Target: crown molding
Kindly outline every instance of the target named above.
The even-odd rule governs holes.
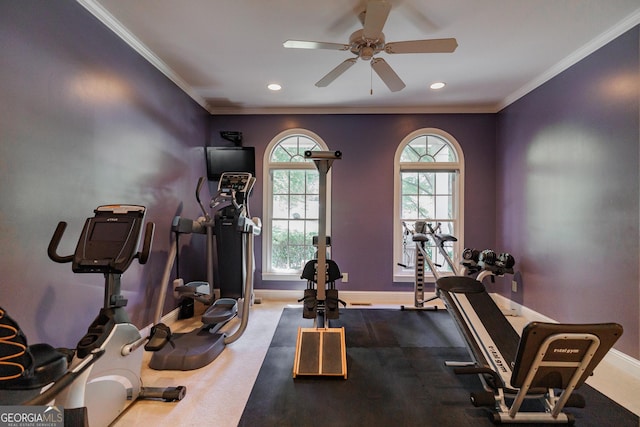
[[[337,107],[301,108],[291,107],[282,108],[270,107],[241,108],[235,107],[213,107],[173,70],[136,37],[119,21],[95,0],[75,0],[174,83],[197,103],[213,115],[254,115],[328,114],[466,114],[497,113],[508,106],[586,57],[640,23],[640,8],[626,18],[585,45],[498,103],[491,105],[472,105],[429,107],[414,106],[402,107],[355,107],[351,108]]]
[[[497,112],[508,106],[569,68],[596,51],[634,27],[640,23],[640,7],[635,12],[630,15],[577,50],[519,89],[504,99],[497,107]]]
[[[207,103],[205,99],[199,96],[189,84],[185,81],[141,41],[130,32],[126,27],[95,0],[75,0],[108,28],[174,83],[197,103],[210,112],[207,107]]]

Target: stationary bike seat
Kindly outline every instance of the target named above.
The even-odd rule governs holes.
[[[31,373],[12,380],[0,382],[0,405],[17,405],[22,403],[37,396],[43,387],[61,378],[67,371],[67,356],[47,344],[34,344],[29,347],[29,352],[32,356],[34,361]]]
[[[7,391],[14,391],[39,389],[63,376],[67,370],[67,356],[63,353],[44,343],[40,344],[28,345],[26,337],[15,320],[14,320],[0,307],[0,363],[0,390]],[[4,392],[0,400],[4,401],[6,397]]]
[[[67,369],[67,355],[47,344],[42,343],[29,345],[29,349],[34,358],[34,376],[30,378],[24,378],[22,384],[24,388],[33,388],[42,387],[47,384],[56,380],[66,373]]]
[[[226,322],[236,316],[238,310],[237,301],[232,298],[222,298],[215,301],[213,305],[207,309],[205,313],[202,316],[202,322],[207,325],[212,324],[216,324]]]

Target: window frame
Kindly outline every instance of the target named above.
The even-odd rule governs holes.
[[[272,170],[318,170],[313,162],[271,162],[271,157],[276,147],[285,139],[298,135],[313,140],[323,150],[328,150],[328,146],[320,136],[311,131],[301,128],[293,128],[278,133],[267,145],[263,158],[263,211],[262,246],[262,281],[303,281],[300,277],[302,266],[299,271],[285,272],[274,272],[271,267],[272,255],[271,251],[272,235],[273,201],[273,193]],[[327,235],[331,234],[331,170],[327,175],[327,222],[326,227]]]
[[[464,155],[461,146],[453,136],[444,130],[436,128],[422,128],[412,132],[403,138],[396,150],[394,160],[394,206],[393,229],[393,282],[414,282],[414,269],[405,269],[396,264],[402,259],[402,242],[403,228],[401,224],[402,205],[401,200],[402,190],[401,171],[452,171],[457,173],[454,200],[454,217],[453,221],[458,241],[454,243],[454,254],[453,261],[457,263],[464,243]],[[407,145],[416,138],[430,135],[438,137],[446,141],[455,152],[458,159],[458,162],[400,162],[401,156]],[[435,278],[431,272],[425,272],[425,279],[432,282]]]

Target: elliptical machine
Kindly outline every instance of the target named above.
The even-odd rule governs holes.
[[[142,337],[137,327],[131,324],[125,308],[127,301],[120,293],[121,276],[136,257],[141,265],[146,263],[150,253],[154,227],[153,223],[147,223],[144,234],[143,250],[137,253],[146,210],[144,206],[130,205],[105,205],[94,209],[95,216],[86,220],[74,255],[61,256],[56,252],[67,224],[59,222],[48,248],[48,255],[54,261],[60,263],[72,263],[73,273],[103,273],[105,278],[104,306],[74,350],[67,351],[71,354],[69,369],[65,375],[58,375],[66,366],[65,353],[43,344],[32,345],[25,350],[31,353],[34,361],[33,366],[23,371],[22,378],[10,388],[10,392],[30,393],[33,398],[20,403],[32,405],[45,405],[55,399],[55,405],[65,408],[65,418],[72,415],[73,421],[67,420],[72,425],[106,426],[113,422],[126,408],[138,399],[161,399],[167,401],[181,400],[187,391],[185,387],[154,388],[142,387],[140,376],[143,353],[142,346],[149,342],[157,349],[168,341],[167,327],[160,324],[153,328],[150,337]],[[41,388],[53,381],[53,385],[40,395]]]
[[[179,296],[196,299],[210,306],[201,317],[203,326],[186,333],[172,333],[171,347],[167,346],[153,354],[149,366],[157,370],[191,370],[203,367],[215,360],[228,344],[236,341],[244,332],[248,323],[250,306],[253,298],[253,279],[254,267],[253,248],[254,236],[261,233],[261,221],[257,217],[249,218],[247,199],[256,180],[249,172],[224,172],[220,179],[216,196],[211,200],[210,207],[215,212],[212,218],[201,202],[199,193],[205,181],[204,176],[199,179],[196,191],[196,198],[203,213],[202,217],[194,221],[179,217],[173,218],[172,229],[177,235],[189,233],[206,234],[207,282],[200,281],[183,284],[180,278],[175,281],[174,292]],[[172,245],[162,279],[163,285],[156,312],[156,321],[160,322],[170,276],[177,257],[177,236],[176,245]],[[224,333],[219,330],[239,314],[242,320],[233,334]],[[228,258],[219,263],[218,273],[219,287],[215,289],[214,244],[218,247],[217,253]]]

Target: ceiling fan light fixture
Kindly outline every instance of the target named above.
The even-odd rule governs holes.
[[[272,91],[280,91],[282,88],[283,87],[279,84],[275,83],[271,83],[267,85],[267,88]]]
[[[365,46],[361,49],[360,54],[360,58],[366,61],[370,60],[373,57],[374,53],[374,49],[369,46]]]
[[[446,84],[445,82],[435,82],[430,85],[430,89],[434,90],[438,90],[443,88],[447,85]]]

